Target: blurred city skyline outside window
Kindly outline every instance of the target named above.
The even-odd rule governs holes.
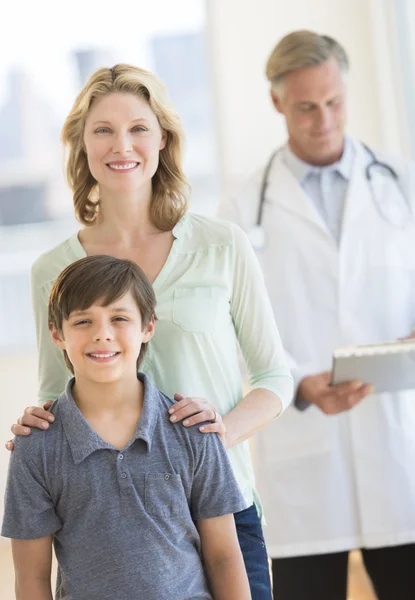
[[[183,120],[186,132],[185,170],[192,186],[191,210],[213,216],[219,199],[219,179],[211,81],[205,41],[205,0],[154,0],[151,4],[138,1],[122,3],[122,11],[107,1],[90,0],[86,2],[75,0],[65,8],[49,0],[40,0],[34,5],[25,0],[18,4],[10,5],[3,18],[0,50],[0,361],[7,355],[35,350],[35,337],[30,295],[30,266],[39,255],[65,239],[80,227],[74,218],[71,194],[64,179],[64,153],[59,140],[61,127],[81,87],[96,68],[126,62],[150,69],[160,76],[166,85],[173,103]]]

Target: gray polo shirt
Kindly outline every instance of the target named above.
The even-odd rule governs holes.
[[[146,376],[138,374],[145,386],[143,410],[134,436],[122,451],[105,442],[93,431],[76,406],[71,393],[73,378],[51,409],[56,419],[49,431],[34,430],[30,436],[17,438],[9,467],[2,535],[16,539],[35,539],[52,534],[59,567],[56,600],[176,600],[211,599],[200,558],[200,541],[194,521],[240,511],[247,507],[235,481],[226,452],[217,434],[200,434],[197,427],[189,429],[169,422],[168,408],[174,403],[155,388]]]

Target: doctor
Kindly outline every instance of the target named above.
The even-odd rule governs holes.
[[[345,133],[348,59],[344,50],[333,38],[299,30],[282,39],[271,54],[265,70],[271,85],[271,98],[276,110],[285,117],[289,141],[273,155],[267,166],[241,187],[241,192],[222,206],[220,215],[240,224],[250,234],[264,273],[279,328],[296,382],[296,402],[285,415],[257,437],[255,456],[261,457],[256,472],[268,524],[266,531],[273,572],[275,600],[346,600],[348,551],[361,548],[365,565],[380,600],[414,600],[415,592],[415,392],[377,395],[371,386],[358,381],[329,387],[332,350],[339,345],[384,341],[409,336],[415,324],[415,165],[399,157],[381,157]]]

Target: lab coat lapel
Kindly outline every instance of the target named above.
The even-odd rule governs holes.
[[[333,237],[326,224],[309,196],[304,191],[301,186],[279,156],[277,155],[270,173],[268,189],[266,195],[266,204],[278,204],[280,208],[295,214],[301,218],[310,222],[310,224],[319,229],[335,244]]]
[[[344,203],[340,241],[341,247],[346,241],[348,236],[348,232],[362,223],[363,216],[366,209],[367,199],[367,195],[371,193],[365,175],[365,168],[368,163],[368,159],[362,146],[356,142],[352,141],[355,153],[351,175]]]

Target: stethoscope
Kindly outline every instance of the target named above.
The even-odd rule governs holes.
[[[406,225],[408,217],[410,214],[410,209],[400,188],[398,175],[395,169],[388,164],[377,159],[375,153],[368,147],[364,144],[361,144],[371,159],[365,170],[365,177],[369,184],[372,196],[379,213],[388,223],[402,229]],[[265,244],[265,233],[262,226],[263,218],[264,206],[266,202],[266,194],[268,189],[270,172],[275,160],[281,149],[279,148],[270,156],[263,173],[260,189],[259,200],[255,225],[249,235],[251,242],[255,249],[262,249]],[[386,207],[381,202],[375,192],[373,182],[373,169],[377,170],[381,169],[390,175],[399,189],[399,192],[404,201],[399,207],[391,205]]]

